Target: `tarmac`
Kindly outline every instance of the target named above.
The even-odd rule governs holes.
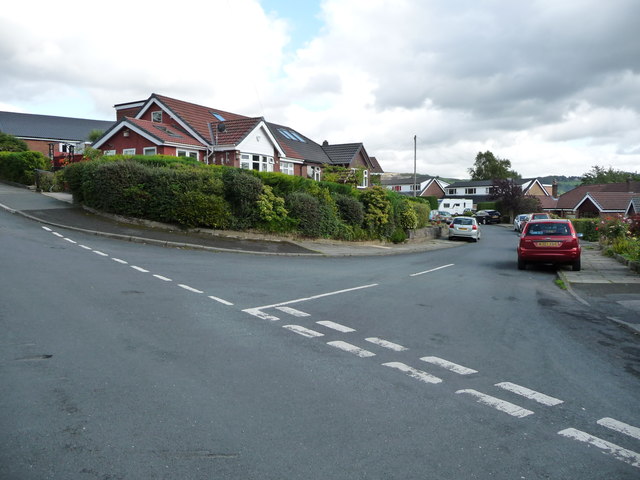
[[[87,209],[73,203],[72,196],[67,193],[40,193],[14,184],[0,183],[0,208],[49,226],[129,241],[172,247],[241,253],[268,255],[311,256],[372,256],[416,253],[459,246],[461,244],[443,239],[430,239],[416,240],[401,244],[374,242],[346,242],[284,238],[260,234],[197,229],[181,230],[175,226],[109,215]],[[615,301],[630,313],[622,319],[609,318],[640,333],[640,275],[613,258],[603,255],[597,243],[583,242],[581,271],[575,272],[567,268],[558,268],[557,274],[571,295],[588,307],[590,297],[598,296]]]

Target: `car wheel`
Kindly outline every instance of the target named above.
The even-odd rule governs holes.
[[[580,271],[581,269],[581,263],[580,259],[578,259],[572,262],[572,271]]]
[[[519,258],[518,259],[518,269],[521,270],[525,270],[526,268],[526,263],[523,259]]]

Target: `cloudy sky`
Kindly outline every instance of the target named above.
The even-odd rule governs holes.
[[[153,92],[290,126],[320,143],[363,142],[369,154],[378,158],[385,172],[412,172],[414,164],[414,134],[417,138],[417,172],[465,179],[478,151],[491,150],[497,157],[509,159],[522,176],[581,175],[595,165],[635,172],[640,168],[640,0],[628,0],[225,0],[135,1],[114,0],[90,5],[83,0],[9,1],[0,11],[0,110],[97,119],[115,119],[113,104],[145,99]]]

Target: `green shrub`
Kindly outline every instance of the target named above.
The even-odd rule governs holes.
[[[408,200],[404,199],[394,203],[394,218],[396,227],[405,230],[409,230],[417,228],[418,224],[418,218],[416,212]]]
[[[199,191],[186,191],[178,194],[175,209],[175,220],[179,225],[187,227],[204,227],[222,229],[228,228],[231,223],[231,211],[225,199],[220,196],[207,194]]]
[[[437,210],[438,208],[438,201],[437,197],[433,196],[426,196],[424,197],[417,197],[419,198],[423,198],[428,201],[429,207],[430,205],[430,210]]]
[[[478,202],[477,205],[477,210],[500,210],[498,207],[498,203],[494,201],[489,201],[485,202]]]
[[[263,190],[263,185],[260,179],[248,171],[232,168],[225,168],[222,173],[222,180],[224,188],[224,194],[231,207],[234,214],[233,221],[233,228],[243,229],[252,227],[258,220],[257,202]]]
[[[391,202],[387,196],[386,190],[381,187],[374,187],[362,193],[361,198],[364,208],[364,223],[371,234],[381,238],[389,236],[393,231],[393,223]],[[391,226],[391,232],[389,231]]]
[[[321,204],[319,200],[311,194],[304,192],[292,192],[286,198],[286,206],[290,216],[297,221],[297,228],[302,235],[310,237],[320,237],[322,234],[322,219]]]
[[[29,151],[21,151],[19,152],[0,152],[0,178],[10,181],[26,185],[30,185],[34,184],[36,169],[43,170],[50,170],[50,163],[49,159],[39,152]]]
[[[394,231],[390,238],[391,241],[395,244],[403,243],[406,241],[407,237],[406,232],[403,228],[399,227],[397,227]]]
[[[582,219],[570,219],[577,233],[583,233],[583,240],[593,242],[597,242],[599,238],[598,229],[598,225],[599,219],[593,219],[586,218]]]
[[[364,220],[364,208],[361,202],[352,196],[341,194],[335,194],[335,200],[339,215],[342,221],[348,225],[353,226],[361,226]]]
[[[258,197],[257,204],[258,216],[260,220],[260,227],[265,230],[272,232],[283,232],[291,229],[292,225],[285,206],[285,202],[284,198],[275,195],[272,188],[267,185],[263,185],[263,193]]]

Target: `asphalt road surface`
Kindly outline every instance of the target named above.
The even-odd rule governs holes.
[[[275,257],[204,252],[135,244],[51,228],[0,211],[0,478],[5,479],[562,479],[640,479],[640,344],[637,337],[581,304],[554,284],[554,271],[548,268],[516,269],[514,233],[498,226],[484,226],[482,241],[422,254],[342,258]]]

